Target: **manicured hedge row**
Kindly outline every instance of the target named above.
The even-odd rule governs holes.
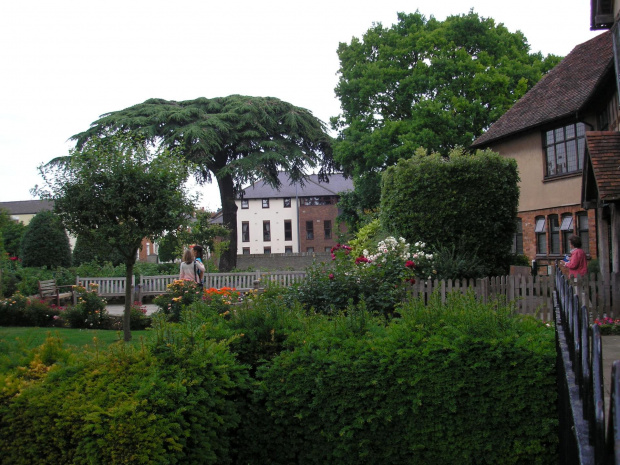
[[[293,351],[284,352],[259,371],[260,386],[254,397],[256,405],[263,405],[269,421],[262,420],[255,433],[265,433],[256,442],[264,446],[260,463],[285,464],[406,464],[417,463],[440,464],[530,464],[557,463],[557,426],[554,335],[552,330],[533,320],[520,321],[507,314],[479,306],[471,297],[454,299],[447,306],[415,307],[403,310],[402,318],[383,328],[367,320],[364,328],[352,322],[349,334],[339,326],[325,327],[321,333],[308,334],[302,344]]]
[[[111,352],[78,359],[51,341],[38,351],[29,367],[0,379],[0,453],[6,463],[121,463],[400,464],[421,463],[444,464],[544,464],[557,462],[557,428],[554,331],[533,319],[518,319],[501,305],[481,305],[471,296],[452,296],[444,306],[436,299],[427,306],[414,302],[399,310],[400,318],[390,320],[369,315],[363,305],[349,307],[343,315],[309,315],[280,292],[268,292],[228,312],[197,302],[182,313],[180,323],[154,322],[153,344],[134,351],[122,345]]]

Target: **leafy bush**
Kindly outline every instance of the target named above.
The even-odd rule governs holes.
[[[57,348],[49,352],[52,357],[38,357],[24,370],[20,370],[3,381],[5,389],[0,392],[0,448],[3,452],[3,463],[65,464],[74,463],[107,464],[168,463],[198,463],[209,464],[230,463],[230,436],[240,422],[239,407],[234,400],[246,385],[246,373],[226,348],[226,342],[216,343],[197,336],[193,343],[187,338],[187,325],[168,326],[164,324],[156,329],[160,336],[152,347],[145,346],[139,351],[122,346],[107,353],[98,352],[78,363],[66,363],[70,359],[52,366],[49,362],[63,354]]]
[[[107,301],[97,294],[97,284],[90,284],[91,290],[88,290],[84,287],[79,285],[74,287],[77,297],[77,305],[70,307],[64,312],[64,317],[68,325],[73,328],[110,329],[110,317],[106,308]]]
[[[363,301],[371,313],[390,315],[406,295],[406,286],[408,282],[414,282],[416,275],[420,274],[424,277],[433,273],[433,255],[424,252],[425,244],[419,242],[411,246],[402,238],[389,237],[377,244],[373,250],[363,249],[363,255],[356,257],[351,256],[351,247],[339,244],[332,249],[332,263],[322,263],[314,265],[308,269],[306,279],[292,290],[294,297],[309,310],[313,308],[316,312],[332,314],[345,309],[348,305],[355,305]]]
[[[477,249],[473,250],[468,250],[463,248],[459,248],[455,245],[449,246],[440,245],[437,249],[434,255],[434,261],[436,273],[436,278],[440,280],[470,279],[483,277],[488,273],[482,261],[477,255]]]
[[[24,267],[45,267],[49,269],[53,269],[60,266],[68,268],[71,264],[71,249],[68,237],[59,217],[50,211],[43,211],[36,214],[29,223],[22,237],[21,250],[21,254],[22,262]]]
[[[444,306],[436,296],[428,307],[420,303],[411,303],[400,309],[402,317],[385,326],[361,312],[332,318],[331,324],[321,326],[321,331],[308,331],[292,350],[281,352],[271,364],[260,367],[258,372],[259,386],[253,398],[256,406],[263,404],[268,415],[261,425],[268,437],[257,427],[262,450],[255,452],[271,458],[271,464],[309,463],[368,464],[382,463],[487,464],[549,464],[557,462],[557,418],[555,391],[555,351],[553,330],[532,319],[519,319],[499,305],[481,305],[473,297],[454,294]]]
[[[202,290],[195,282],[187,280],[176,280],[167,286],[167,293],[156,297],[153,302],[159,307],[158,312],[162,313],[167,316],[170,321],[178,322],[180,319],[180,315],[183,308],[190,305],[194,302],[202,300],[203,295]]]
[[[42,327],[53,326],[60,323],[60,316],[64,310],[64,307],[58,307],[40,299],[26,297],[19,293],[16,293],[12,296],[0,301],[0,326],[38,326]]]
[[[517,165],[515,160],[503,157],[491,151],[478,152],[474,155],[468,155],[461,149],[454,149],[448,159],[436,154],[425,156],[418,155],[408,160],[400,160],[398,164],[387,169],[383,176],[381,206],[381,225],[388,233],[405,237],[408,241],[421,240],[433,249],[442,245],[448,247],[456,246],[458,253],[477,250],[477,255],[491,274],[505,274],[515,229],[519,194]]]

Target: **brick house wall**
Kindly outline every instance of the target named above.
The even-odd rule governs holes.
[[[309,252],[322,253],[331,248],[338,243],[338,234],[347,232],[344,223],[339,224],[335,221],[338,215],[338,209],[336,205],[337,197],[333,197],[333,204],[329,205],[304,205],[300,198],[299,215],[300,245],[300,252]],[[331,237],[325,238],[325,221],[331,221]],[[310,220],[313,225],[313,239],[308,239],[307,224]]]
[[[594,209],[584,210],[579,205],[569,206],[557,207],[524,212],[519,212],[518,215],[522,222],[522,231],[523,253],[531,259],[536,258],[540,275],[547,275],[547,266],[554,265],[556,260],[562,259],[569,250],[565,250],[562,231],[560,231],[560,254],[552,254],[550,250],[551,238],[551,233],[549,225],[549,217],[553,215],[557,215],[561,227],[562,218],[570,214],[573,218],[572,231],[566,231],[566,235],[575,234],[579,234],[579,230],[580,226],[579,221],[580,215],[586,215],[588,220],[587,240],[587,244],[583,243],[582,247],[586,252],[588,260],[597,258],[597,241],[595,225],[595,219],[596,213]],[[536,218],[543,217],[546,219],[545,234],[547,242],[547,254],[542,254],[537,253],[537,233],[535,232]],[[582,231],[581,237],[585,236],[585,231]]]

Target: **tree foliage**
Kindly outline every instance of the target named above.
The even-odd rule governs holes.
[[[5,252],[9,254],[12,257],[19,257],[21,252],[21,241],[26,228],[24,224],[18,221],[12,220],[8,211],[0,209],[0,233]]]
[[[220,269],[226,272],[236,266],[237,236],[235,196],[243,186],[258,179],[263,179],[274,187],[278,187],[278,171],[283,170],[287,172],[291,180],[302,180],[308,167],[313,168],[321,164],[323,172],[331,171],[331,138],[326,134],[324,124],[309,111],[272,97],[265,98],[236,95],[210,99],[204,98],[180,102],[152,99],[126,109],[106,114],[92,124],[90,129],[73,137],[79,147],[94,137],[113,131],[137,131],[153,142],[169,148],[178,148],[185,157],[197,166],[198,181],[211,181],[214,176],[217,180],[222,204],[223,223],[230,231],[230,242],[228,250],[221,256]]]
[[[463,150],[454,150],[447,159],[436,153],[429,156],[419,154],[410,160],[401,160],[396,166],[388,168],[383,176],[381,204],[381,222],[384,229],[394,235],[398,234],[410,241],[421,240],[437,250],[441,246],[454,247],[455,256],[471,254],[481,260],[485,267],[485,271],[493,274],[505,272],[516,227],[516,217],[519,197],[518,172],[515,160],[504,158],[491,151],[479,151],[474,155],[465,154]]]
[[[73,149],[68,157],[40,167],[40,171],[47,184],[47,190],[38,191],[42,197],[54,200],[54,208],[69,231],[78,236],[86,236],[95,243],[106,242],[122,256],[126,269],[127,286],[123,326],[126,340],[130,340],[129,324],[131,300],[131,279],[137,254],[143,238],[157,239],[167,230],[175,229],[195,208],[184,187],[189,174],[188,165],[178,154],[167,150],[152,151],[136,134],[118,132],[99,138],[92,138],[84,142],[79,149]]]
[[[22,266],[27,267],[45,267],[49,269],[60,267],[69,267],[71,264],[71,249],[69,239],[61,221],[57,215],[49,211],[43,211],[36,214],[29,223],[22,238],[21,247]]]
[[[78,266],[92,262],[102,263],[109,262],[114,266],[124,263],[124,259],[117,249],[113,248],[108,241],[98,237],[94,237],[90,234],[82,234],[77,238],[73,253],[73,265]]]
[[[188,226],[179,228],[166,234],[159,243],[159,258],[163,261],[172,261],[176,259],[182,258],[184,248],[192,244],[198,244],[212,251],[215,249],[215,239],[218,237],[223,237],[228,235],[228,230],[220,224],[214,224],[210,223],[211,213],[206,211],[199,210],[190,221]]]
[[[389,28],[376,23],[361,38],[353,38],[350,44],[342,43],[338,47],[340,80],[335,90],[341,103],[342,113],[332,119],[332,126],[339,132],[334,148],[334,158],[343,165],[346,172],[358,174],[383,169],[396,163],[399,158],[409,158],[419,146],[445,154],[457,146],[467,146],[504,113],[554,66],[560,61],[560,57],[530,52],[530,47],[522,32],[510,33],[503,24],[496,25],[493,19],[480,17],[473,10],[466,14],[448,17],[443,23],[431,16],[429,20],[418,12],[412,14],[398,13],[398,22]]]

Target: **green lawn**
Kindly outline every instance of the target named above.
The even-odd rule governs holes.
[[[64,346],[76,348],[81,350],[95,348],[95,337],[100,348],[122,341],[122,331],[60,328],[12,327],[0,327],[0,373],[21,365],[28,360],[27,354],[30,350],[43,344],[48,335],[59,337],[64,341]],[[152,332],[144,331],[132,331],[132,340],[129,344],[136,345],[149,338]]]

